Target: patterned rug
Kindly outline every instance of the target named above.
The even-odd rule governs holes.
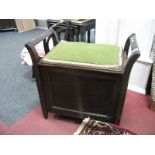
[[[74,134],[75,135],[134,135],[136,134],[126,129],[122,128],[117,125],[115,125],[113,124],[100,121],[94,120],[90,118],[85,118],[80,126]]]

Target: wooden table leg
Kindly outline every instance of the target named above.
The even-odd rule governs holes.
[[[155,112],[155,102],[152,102],[150,108],[151,110]]]
[[[88,30],[88,37],[87,35],[88,39],[88,43],[90,43],[90,31],[92,30]]]
[[[86,41],[85,35],[85,31],[82,27],[80,30],[81,37],[81,41],[84,42]]]

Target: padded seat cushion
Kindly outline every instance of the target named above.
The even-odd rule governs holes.
[[[61,42],[56,46],[44,57],[44,61],[52,62],[67,63],[67,62],[73,64],[75,63],[88,65],[89,67],[89,63],[91,65],[95,65],[111,67],[116,67],[120,66],[121,63],[120,58],[120,47],[115,45],[99,44],[90,43],[78,42],[70,42],[64,41],[62,42]]]

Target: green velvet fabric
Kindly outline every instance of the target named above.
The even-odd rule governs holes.
[[[48,53],[45,57],[46,60],[57,60],[73,62],[84,63],[94,64],[101,65],[119,65],[119,59],[120,47],[115,45],[99,44],[90,43],[76,42],[71,42],[63,41],[65,42],[61,42]]]

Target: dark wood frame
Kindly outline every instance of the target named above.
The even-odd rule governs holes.
[[[129,78],[132,67],[140,55],[139,49],[137,43],[135,33],[129,36],[125,44],[123,51],[123,63],[120,70],[93,69],[92,68],[82,67],[69,66],[55,65],[44,61],[39,57],[34,46],[43,40],[45,52],[48,53],[49,49],[48,42],[49,44],[49,39],[53,38],[54,45],[58,44],[59,40],[56,32],[52,28],[39,37],[34,40],[30,42],[25,44],[31,56],[34,65],[34,69],[36,76],[36,82],[40,99],[43,114],[45,118],[48,118],[48,113],[51,112],[62,115],[82,119],[89,116],[100,120],[109,122],[119,124],[124,104],[128,83]],[[129,58],[128,56],[129,46],[132,53]]]
[[[74,35],[75,37],[75,41],[79,42],[78,41],[86,42],[90,43],[90,31],[93,29],[95,29],[95,25],[96,21],[95,19],[80,19],[82,20],[78,19],[80,20],[68,20],[71,22],[60,24],[59,27],[62,27],[60,28],[64,29],[69,26],[71,31],[71,33],[70,40],[74,41]],[[54,25],[55,24],[60,22],[60,20],[48,19],[47,22],[48,28]],[[85,35],[87,31],[87,39],[86,41]]]
[[[7,31],[16,30],[17,32],[17,27],[14,19],[0,19],[0,32]]]
[[[45,53],[46,54],[48,53],[50,49],[49,48],[49,43],[50,39],[53,39],[53,45],[55,46],[59,43],[61,39],[66,40],[70,40],[72,35],[72,31],[70,25],[70,20],[62,20],[58,22],[49,27],[49,30],[40,36],[41,37],[37,38],[41,40],[39,42],[43,41],[43,45]],[[32,77],[35,78],[36,76],[35,71],[36,61],[37,63],[40,59],[40,58],[37,53],[35,49],[33,50],[36,52],[30,52],[30,55],[33,63],[32,70]],[[68,27],[62,28],[61,25],[62,25],[64,24],[68,25]],[[64,37],[62,38],[60,38],[61,33],[64,33]],[[38,44],[37,40],[36,38],[36,42],[34,40],[34,43]],[[27,47],[28,49],[30,48],[28,47]]]

